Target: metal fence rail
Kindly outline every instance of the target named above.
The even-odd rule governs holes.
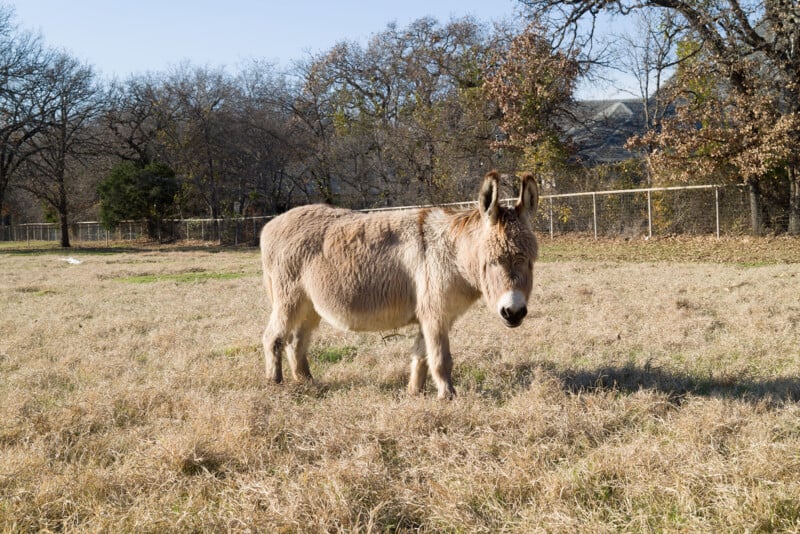
[[[536,224],[538,232],[552,236],[579,233],[603,237],[639,237],[659,235],[686,234],[706,235],[741,234],[750,231],[749,206],[746,191],[736,186],[701,185],[691,186],[588,192],[581,193],[542,195]],[[219,219],[184,219],[163,221],[159,231],[160,240],[171,241],[192,240],[236,245],[256,243],[261,228],[272,216]],[[77,242],[122,241],[133,241],[147,238],[147,224],[142,221],[122,222],[113,232],[107,230],[98,222],[81,222],[70,225],[70,239]],[[0,241],[58,241],[60,237],[60,225],[56,223],[33,223],[0,227]],[[767,226],[773,228],[785,227],[789,213],[779,211],[766,214]],[[371,209],[366,211],[390,211],[434,206],[429,205]],[[459,202],[442,206],[457,208],[473,207],[476,202]],[[503,199],[508,205],[515,199]]]

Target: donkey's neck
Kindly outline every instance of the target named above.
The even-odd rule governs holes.
[[[452,244],[458,269],[465,281],[475,292],[480,293],[481,289],[480,274],[480,259],[478,255],[479,245],[478,241],[482,220],[479,211],[476,209],[468,212],[457,212],[452,214],[448,236]]]

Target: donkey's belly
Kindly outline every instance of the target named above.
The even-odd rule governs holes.
[[[351,230],[343,237],[336,234],[327,239],[322,251],[309,261],[303,274],[303,287],[318,314],[328,322],[339,328],[358,331],[375,331],[397,328],[415,321],[417,300],[417,288],[414,278],[414,270],[408,267],[407,248],[400,245],[397,236],[389,231],[384,237],[368,235],[363,236]]]
[[[339,291],[328,291],[329,287],[324,290],[311,291],[311,300],[315,310],[321,317],[334,326],[346,330],[365,331],[388,330],[401,327],[416,322],[416,297],[405,287],[403,291],[377,292],[369,293],[344,291],[338,286]]]
[[[317,311],[321,317],[334,326],[340,329],[354,331],[374,331],[389,330],[401,327],[416,322],[416,318],[413,311],[401,310],[378,310],[371,312],[355,312],[343,313],[339,310],[325,309],[318,306]]]

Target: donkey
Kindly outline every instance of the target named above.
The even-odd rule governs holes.
[[[498,202],[499,174],[494,170],[485,176],[478,198],[478,208],[468,212],[432,207],[392,212],[364,213],[322,205],[307,205],[290,210],[267,223],[261,233],[260,242],[264,282],[273,306],[263,338],[267,374],[276,384],[282,381],[282,355],[285,351],[295,380],[312,380],[306,353],[310,336],[322,318],[339,329],[358,331],[382,331],[417,323],[420,328],[414,343],[408,392],[415,395],[423,390],[429,370],[441,399],[455,396],[451,378],[452,362],[448,335],[453,322],[482,296],[508,328],[518,327],[527,313],[527,304],[533,285],[533,265],[539,250],[532,228],[539,197],[537,185],[531,174],[522,175],[519,196],[514,208],[505,208]]]

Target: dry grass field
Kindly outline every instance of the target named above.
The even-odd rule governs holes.
[[[543,239],[529,319],[517,330],[507,330],[482,303],[457,322],[452,338],[458,396],[453,402],[436,401],[431,384],[428,396],[410,399],[404,390],[413,331],[360,334],[338,332],[323,324],[312,346],[313,385],[267,383],[259,340],[269,308],[262,290],[257,251],[201,247],[74,250],[0,248],[0,531],[137,532],[257,531],[268,532],[756,532],[800,530],[800,241],[789,239],[666,239],[644,242]]]

